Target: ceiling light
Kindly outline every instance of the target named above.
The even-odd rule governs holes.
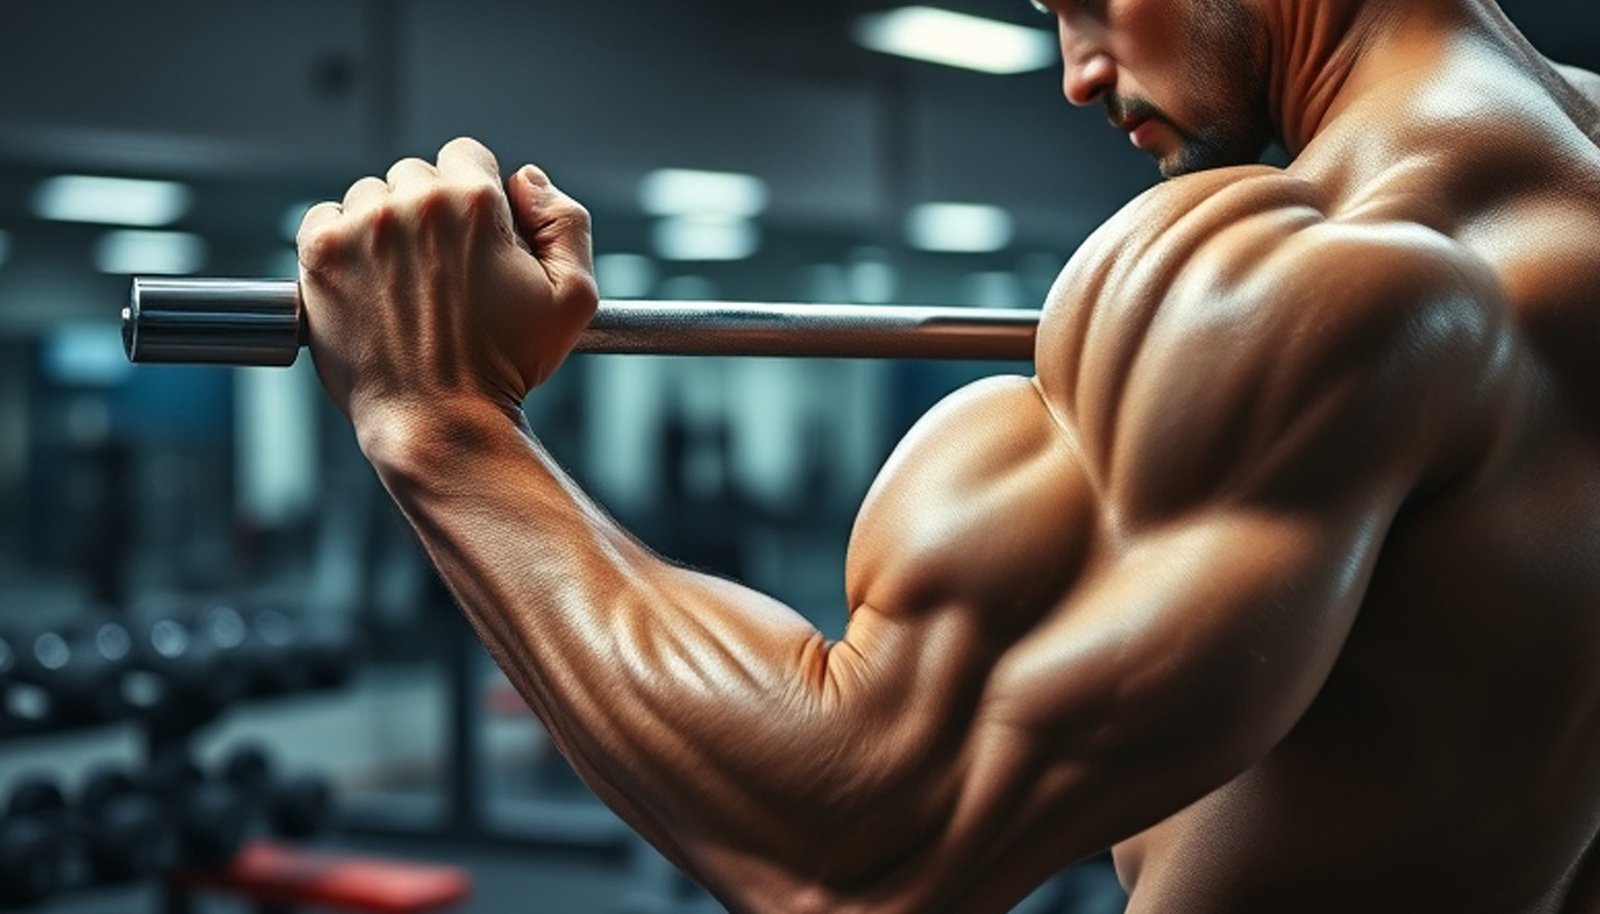
[[[182,275],[196,273],[205,262],[205,245],[201,238],[190,233],[134,230],[119,230],[107,233],[100,238],[94,249],[94,264],[101,273],[122,274]]]
[[[729,261],[745,259],[753,255],[759,247],[759,234],[756,224],[748,219],[720,217],[695,216],[663,219],[654,226],[653,240],[656,253],[663,259],[674,261]]]
[[[1014,229],[1011,217],[1004,209],[985,205],[946,203],[930,203],[913,207],[906,220],[906,235],[909,245],[924,251],[946,253],[988,253],[1003,250],[1013,237]]]
[[[710,215],[748,218],[756,216],[765,210],[768,200],[768,190],[765,182],[755,176],[737,173],[673,169],[663,169],[648,174],[641,183],[639,191],[640,206],[647,214],[655,216],[687,216]]]
[[[186,214],[192,202],[192,192],[187,186],[174,182],[88,176],[66,175],[48,178],[37,187],[33,199],[34,212],[41,218],[57,221],[150,227],[170,225]]]
[[[854,35],[858,43],[871,50],[945,65],[995,74],[1015,74],[1047,68],[1059,58],[1056,37],[1047,31],[924,6],[910,6],[881,13],[866,15],[857,20]]]

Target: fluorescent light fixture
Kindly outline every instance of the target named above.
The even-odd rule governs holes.
[[[950,66],[994,74],[1008,75],[1043,69],[1058,61],[1059,51],[1055,35],[1046,31],[925,6],[909,6],[889,11],[860,17],[856,22],[854,36],[858,43],[870,50]]]
[[[280,234],[283,239],[292,243],[296,241],[301,223],[305,215],[317,201],[306,200],[294,203],[285,208],[280,218]]]
[[[752,175],[736,173],[677,169],[663,169],[648,174],[641,183],[639,190],[639,205],[648,215],[665,217],[682,216],[716,216],[750,218],[764,212],[768,201],[768,190],[764,181]]]
[[[198,236],[187,233],[140,230],[119,230],[105,233],[94,247],[94,263],[99,272],[113,274],[139,274],[178,275],[196,273],[203,264],[206,254],[204,241]]]
[[[742,218],[693,216],[662,219],[653,228],[653,243],[657,255],[664,259],[674,261],[730,261],[746,259],[754,254],[759,247],[759,233],[755,222]]]
[[[642,255],[623,253],[610,253],[597,256],[595,260],[595,274],[601,295],[608,298],[641,298],[649,296],[657,280],[654,260]]]
[[[3,266],[9,256],[11,245],[10,235],[6,232],[0,229],[0,266]]]
[[[1014,236],[1013,220],[1005,210],[989,205],[947,203],[929,203],[913,207],[906,220],[906,236],[909,244],[920,250],[941,253],[989,253],[1003,250]]]
[[[174,182],[73,175],[48,178],[37,187],[33,199],[33,211],[41,218],[57,221],[150,227],[170,225],[185,216],[192,202],[192,193],[187,186]]]

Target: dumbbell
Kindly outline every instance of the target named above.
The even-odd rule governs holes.
[[[242,679],[239,688],[242,696],[261,696],[297,691],[307,688],[311,680],[311,671],[307,664],[298,624],[278,609],[244,609],[230,601],[219,601],[203,607],[190,618],[190,626],[193,636],[208,643],[228,667]]]
[[[102,615],[87,616],[67,630],[71,642],[115,667],[114,674],[120,716],[147,717],[170,699],[170,689],[163,678],[136,663],[137,647],[131,627],[121,621]]]
[[[150,877],[174,869],[180,858],[179,833],[167,811],[140,781],[123,769],[107,767],[96,771],[87,778],[79,794],[77,810],[91,875],[96,882],[107,883],[129,881]]]
[[[244,614],[249,632],[246,644],[256,660],[255,688],[259,694],[280,694],[298,692],[309,688],[312,681],[312,671],[302,629],[298,622],[284,611],[274,608],[259,608]]]
[[[223,864],[231,860],[243,843],[250,821],[250,808],[244,796],[232,785],[217,779],[207,778],[199,766],[187,759],[171,758],[153,764],[146,776],[147,789],[157,800],[176,829],[181,859],[184,864],[207,866]]]
[[[125,627],[113,622],[79,623],[73,626],[42,629],[19,641],[12,678],[43,690],[48,695],[56,721],[65,724],[98,723],[147,712],[163,700],[160,681],[138,671],[129,664],[132,641]]]
[[[251,693],[261,695],[286,694],[321,688],[334,688],[347,682],[359,660],[361,650],[359,642],[348,630],[335,626],[313,626],[278,606],[266,605],[246,609],[216,608],[211,614],[214,619],[226,619],[231,611],[244,623],[245,636],[240,651],[252,673]]]
[[[334,807],[333,790],[327,778],[314,774],[302,774],[279,778],[268,752],[262,746],[247,744],[232,751],[221,765],[221,777],[264,812],[273,832],[284,839],[301,840],[313,837],[326,830],[332,818]]]
[[[65,843],[63,838],[67,805],[61,790],[51,781],[41,778],[25,780],[14,789],[7,803],[6,815],[0,821],[0,906],[17,906],[35,904],[54,894],[61,886],[64,876]]]
[[[160,720],[178,725],[193,725],[211,719],[219,710],[243,696],[249,675],[207,632],[181,616],[160,616],[143,620],[133,626],[131,665],[160,680],[166,694],[156,713]]]
[[[360,662],[363,651],[359,638],[347,626],[320,622],[314,623],[274,608],[263,608],[249,616],[251,626],[262,644],[274,647],[287,662],[276,671],[278,679],[272,686],[281,691],[338,688],[348,683]]]
[[[17,661],[16,650],[11,639],[0,632],[0,736],[44,729],[50,725],[52,718],[52,706],[48,694],[37,686],[16,680],[13,675]]]

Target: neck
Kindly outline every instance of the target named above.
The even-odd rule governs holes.
[[[1292,156],[1298,156],[1343,110],[1388,76],[1418,66],[1418,48],[1437,48],[1438,40],[1466,23],[1473,0],[1267,0],[1262,4],[1270,47],[1268,104],[1279,137]]]

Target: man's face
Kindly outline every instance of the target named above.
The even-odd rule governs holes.
[[[1163,175],[1170,178],[1198,170],[1256,162],[1273,136],[1267,101],[1267,35],[1259,12],[1247,6],[1248,0],[1034,0],[1058,19],[1065,70],[1064,93],[1073,105],[1104,104],[1115,127],[1128,132],[1134,145],[1155,157]]]

